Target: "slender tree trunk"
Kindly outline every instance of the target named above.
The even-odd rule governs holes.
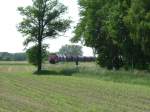
[[[40,72],[42,69],[42,38],[43,34],[44,26],[43,24],[45,23],[43,23],[45,11],[46,5],[46,0],[45,3],[44,10],[42,12],[43,16],[42,14],[41,17],[39,19],[39,28],[38,37],[39,35],[38,42],[38,55],[37,53],[38,57],[38,65],[37,72]],[[41,9],[39,6],[39,11],[41,12],[42,7]]]
[[[38,57],[38,65],[37,72],[40,72],[42,68],[42,41],[40,39],[38,42],[38,55],[37,53]]]

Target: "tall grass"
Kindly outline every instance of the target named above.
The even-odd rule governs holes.
[[[90,78],[98,80],[111,81],[121,83],[125,83],[136,84],[150,86],[150,73],[146,71],[141,71],[137,70],[127,71],[123,70],[123,69],[118,71],[112,70],[108,70],[104,68],[99,67],[99,65],[97,65],[94,63],[80,63],[79,67],[77,68],[75,64],[76,63],[59,63],[55,65],[51,65],[49,64],[45,65],[45,68],[53,73],[50,75],[56,75],[51,71],[55,71],[57,75],[58,74],[64,75],[68,74],[77,77]]]

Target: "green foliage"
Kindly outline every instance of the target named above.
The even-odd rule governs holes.
[[[38,58],[38,70],[36,71],[40,71],[41,70],[42,58],[42,45],[44,40],[48,38],[56,38],[59,33],[61,32],[65,32],[67,28],[68,28],[71,21],[68,19],[64,19],[62,18],[65,13],[67,9],[64,5],[58,2],[58,0],[32,0],[33,2],[32,6],[28,6],[24,8],[23,7],[19,7],[18,10],[23,17],[23,18],[22,22],[18,25],[18,31],[20,31],[25,37],[26,35],[26,40],[24,41],[24,45],[27,45],[32,42],[38,45],[38,50],[36,53],[38,54],[36,54]]]
[[[36,45],[37,46],[33,46],[26,51],[28,58],[29,63],[30,63],[36,66],[38,65],[38,54],[37,56],[38,52],[38,46]],[[44,60],[47,56],[48,54],[48,52],[46,50],[46,46],[43,46],[42,49],[42,62],[44,62]],[[49,58],[47,58],[47,59],[48,59]]]
[[[149,59],[150,55],[150,48],[149,44],[150,40],[149,35],[150,37],[150,20],[149,22],[150,16],[150,7],[149,9],[150,1],[148,0],[133,0],[131,6],[128,11],[128,15],[124,18],[124,21],[130,32],[129,33],[131,38],[133,42],[133,50],[135,51],[132,51],[133,62],[134,66],[138,67],[139,68],[147,68],[150,61]]]
[[[77,45],[65,45],[61,47],[58,53],[58,54],[68,56],[82,56],[83,55],[82,48],[81,46]]]
[[[73,39],[72,37],[72,41],[75,42],[81,41],[87,46],[94,48],[96,52],[98,55],[98,62],[101,66],[106,67],[110,69],[114,68],[118,69],[123,66],[127,66],[129,67],[143,69],[147,69],[148,65],[150,61],[150,50],[149,52],[150,47],[148,43],[150,42],[150,37],[149,39],[150,33],[150,23],[149,19],[150,8],[148,7],[150,4],[149,0],[114,0],[96,0],[92,1],[84,0],[79,0],[80,10],[80,17],[81,15],[80,21],[75,29],[75,35]]]

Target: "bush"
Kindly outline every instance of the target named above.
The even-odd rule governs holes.
[[[26,51],[29,63],[33,64],[33,65],[37,66],[38,62],[38,46],[36,45],[31,47]],[[45,60],[48,54],[47,49],[46,51],[47,46],[43,46],[42,49],[42,62]]]

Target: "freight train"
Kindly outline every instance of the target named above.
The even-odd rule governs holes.
[[[91,62],[96,60],[96,57],[89,56],[91,57],[83,56],[62,56],[55,54],[51,55],[49,57],[49,63],[54,64],[58,63],[59,62],[76,62],[77,65],[78,63],[79,62]]]

